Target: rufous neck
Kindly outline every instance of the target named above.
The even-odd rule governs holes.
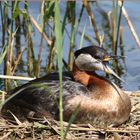
[[[94,84],[92,85],[97,86],[102,86],[102,87],[108,84],[109,84],[106,80],[98,76],[93,72],[93,73],[85,71],[81,71],[76,65],[77,64],[73,63],[73,76],[75,80],[76,81],[80,83],[81,83],[86,86]]]

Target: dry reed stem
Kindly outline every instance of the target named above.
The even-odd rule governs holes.
[[[26,77],[16,76],[4,75],[0,75],[0,78],[3,79],[9,79],[22,80],[27,80],[28,81],[36,79],[34,76],[34,78],[30,77]]]
[[[14,75],[16,69],[22,57],[22,55],[24,51],[26,48],[25,48],[19,53],[16,63],[15,61],[15,65],[12,70],[12,75]]]
[[[44,39],[45,39],[49,46],[53,45],[52,44],[52,42],[47,36],[44,32],[43,33],[41,28],[35,20],[30,14],[29,17],[30,15],[30,19],[33,24],[39,32],[40,33],[41,33]]]
[[[7,132],[4,136],[0,138],[0,140],[3,140],[8,138],[8,136],[13,132]]]
[[[129,130],[122,128],[123,129],[117,128],[112,129],[114,128],[111,129],[102,129],[98,128],[100,129],[96,128],[86,128],[82,127],[79,127],[75,128],[70,128],[70,130],[83,131],[100,131],[111,132],[115,132],[128,133],[140,133],[140,131],[139,130],[127,129]]]
[[[93,14],[89,4],[87,0],[83,0],[83,3],[86,9],[91,20],[91,22],[93,26],[96,37],[97,40],[100,46],[101,43],[100,36],[96,25],[95,18]]]
[[[138,36],[131,21],[126,10],[125,9],[122,5],[122,3],[121,1],[118,1],[118,5],[121,7],[122,6],[122,12],[127,22],[131,32],[133,36],[136,41],[136,42],[140,48],[140,41]]]
[[[136,128],[122,128],[124,127],[120,128],[122,127],[115,128],[109,127],[111,128],[98,128],[91,126],[93,125],[86,124],[82,126],[81,124],[76,124],[78,125],[74,124],[70,127],[70,131],[97,131],[95,132],[99,131],[97,132],[101,131],[106,132],[111,132],[126,133],[140,133],[140,130]],[[55,129],[59,130],[60,129],[59,124],[59,123],[60,122],[54,121],[55,125],[54,123]],[[65,123],[64,128],[66,128],[68,124],[69,123]],[[53,126],[52,124],[51,127]]]
[[[1,102],[0,103],[4,103],[5,99],[5,95],[8,94],[4,91],[0,90],[1,96]]]

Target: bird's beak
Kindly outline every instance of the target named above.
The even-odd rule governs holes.
[[[110,55],[104,57],[106,58],[103,58],[103,62],[109,62],[111,60],[115,59],[119,59],[122,58],[120,59],[125,58],[127,57],[125,56],[112,55],[108,56]]]
[[[124,82],[126,82],[116,74],[109,66],[104,64],[103,67],[104,65],[104,71],[108,74],[112,74],[113,75],[121,81]]]
[[[106,56],[103,60],[103,62],[108,62],[113,59],[111,56]]]
[[[112,74],[113,75],[120,80],[124,82],[124,80],[119,77],[108,65],[102,63],[104,68],[104,71],[108,74]],[[103,62],[108,62],[113,59],[115,59],[119,57],[119,58],[123,56],[106,56],[103,60]]]

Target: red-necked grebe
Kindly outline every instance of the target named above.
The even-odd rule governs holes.
[[[131,109],[131,103],[129,97],[118,87],[112,82],[102,76],[97,75],[94,71],[99,70],[115,75],[118,79],[119,77],[107,66],[107,62],[111,59],[111,56],[107,54],[104,49],[96,46],[90,46],[81,49],[75,52],[75,59],[73,65],[73,72],[63,72],[63,110],[64,120],[67,121],[69,120],[72,114],[79,105],[79,111],[75,120],[75,122],[80,123],[96,123],[94,124],[102,123],[116,125],[122,124],[124,122],[128,119]],[[33,117],[50,117],[59,120],[59,77],[58,73],[52,73],[40,78],[36,79],[29,82],[28,83],[14,89],[10,94],[11,96],[2,107],[1,113],[4,118],[10,120],[14,120],[12,113],[20,120],[23,121],[27,120]]]

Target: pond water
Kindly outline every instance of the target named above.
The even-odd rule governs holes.
[[[125,79],[126,83],[123,83],[123,87],[127,90],[136,90],[140,89],[140,49],[136,43],[125,20],[123,20],[122,25],[123,25],[124,43],[125,47],[126,65],[126,72],[123,76],[122,78]],[[125,1],[124,6],[127,11],[130,18],[139,37],[140,39],[140,13],[140,1],[134,0],[136,1]],[[111,5],[106,1],[107,2],[102,2],[104,6],[104,8],[106,7],[110,7]]]
[[[126,67],[125,74],[121,77],[127,82],[121,84],[125,90],[136,90],[140,89],[140,49],[136,43],[125,20],[124,17],[122,21],[123,29],[123,36],[125,48],[126,63]],[[127,11],[132,22],[134,26],[139,37],[140,37],[140,2],[138,1],[125,1],[124,6]],[[86,27],[86,33],[92,37],[94,37],[93,30],[92,26],[89,25],[89,20],[86,12],[85,10],[83,17],[82,16],[82,21],[79,26],[79,30],[83,31],[82,30],[86,23],[87,26]],[[39,16],[40,6],[39,2],[31,2],[29,5],[31,14],[36,20],[39,24]],[[99,3],[102,8],[106,11],[107,11],[111,10],[112,6],[112,2],[106,1],[100,1]],[[40,42],[37,40],[40,40],[39,36],[41,35],[35,30],[35,32],[33,37],[34,39],[34,44],[36,47],[36,51],[38,54],[38,47]],[[64,48],[63,54],[65,59],[67,60],[68,55],[67,54],[69,46],[67,46],[67,39],[65,39],[64,44],[65,47]],[[95,10],[95,16],[98,24],[99,23],[100,25],[101,20]],[[79,46],[80,35],[77,35],[76,42],[76,46]],[[90,45],[90,43],[88,41],[84,40],[83,45],[84,46]],[[46,61],[46,53],[43,53],[43,61]],[[63,14],[63,9],[65,6],[62,2],[61,11]],[[79,4],[78,2],[79,6],[77,6],[77,13],[79,12],[78,9],[81,5],[80,1]],[[2,66],[0,66],[0,74],[2,74]],[[48,44],[44,42],[44,46]]]

